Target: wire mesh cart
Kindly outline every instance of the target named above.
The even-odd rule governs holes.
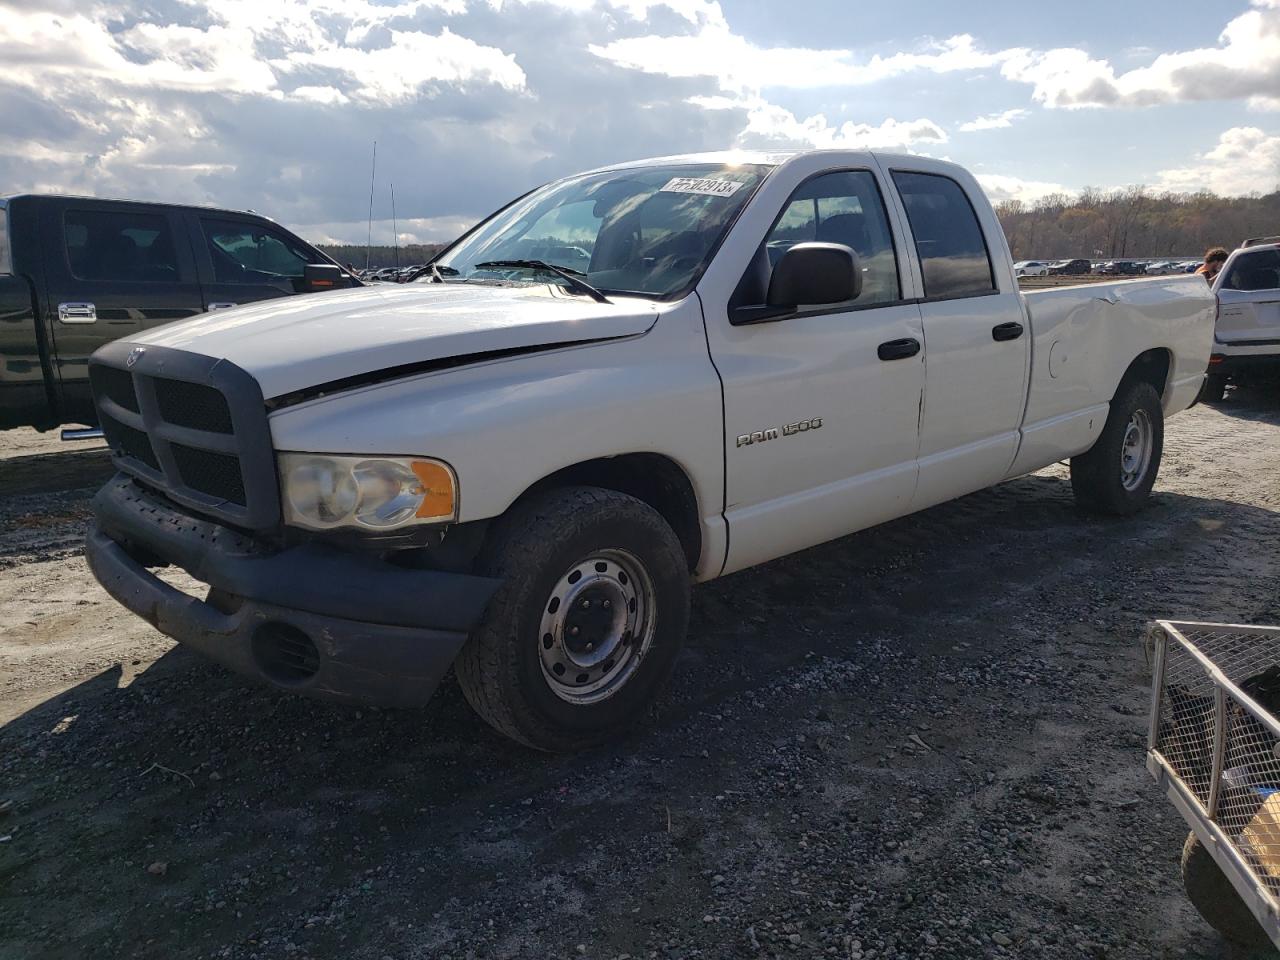
[[[1280,627],[1168,621],[1157,621],[1147,636],[1154,674],[1147,768],[1191,827],[1182,856],[1183,882],[1189,898],[1207,922],[1229,940],[1248,947],[1280,946],[1280,724]]]

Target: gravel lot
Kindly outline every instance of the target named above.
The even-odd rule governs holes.
[[[78,546],[92,488],[110,473],[105,453],[18,431],[0,436],[0,958],[609,958],[1230,957],[1184,899],[1176,865],[1185,828],[1143,769],[1148,678],[1140,642],[1145,621],[1158,616],[1261,622],[1280,621],[1280,396],[1242,395],[1172,420],[1154,503],[1138,517],[1115,522],[1078,515],[1061,466],[697,589],[691,635],[670,692],[649,724],[623,744],[576,758],[537,756],[506,743],[473,718],[451,680],[424,712],[339,709],[258,689],[181,650],[112,603],[90,578]]]

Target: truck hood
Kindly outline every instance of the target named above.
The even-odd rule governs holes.
[[[427,367],[434,361],[638,335],[648,330],[656,319],[658,307],[654,302],[627,297],[608,304],[564,292],[557,284],[506,286],[476,283],[379,285],[265,301],[166,325],[129,341],[184,350],[228,360],[255,376],[266,399],[346,380]]]

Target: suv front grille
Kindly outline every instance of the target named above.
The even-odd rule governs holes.
[[[279,522],[279,494],[265,405],[258,383],[245,371],[226,361],[162,347],[137,347],[117,341],[100,349],[90,361],[90,378],[101,425],[117,467],[176,502],[234,526],[264,531]]]

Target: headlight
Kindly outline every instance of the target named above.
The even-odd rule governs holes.
[[[373,530],[388,530],[411,524],[449,521],[456,518],[457,494],[453,473],[445,463],[425,458],[356,457],[283,452],[279,457],[285,523],[316,529],[351,527]]]

